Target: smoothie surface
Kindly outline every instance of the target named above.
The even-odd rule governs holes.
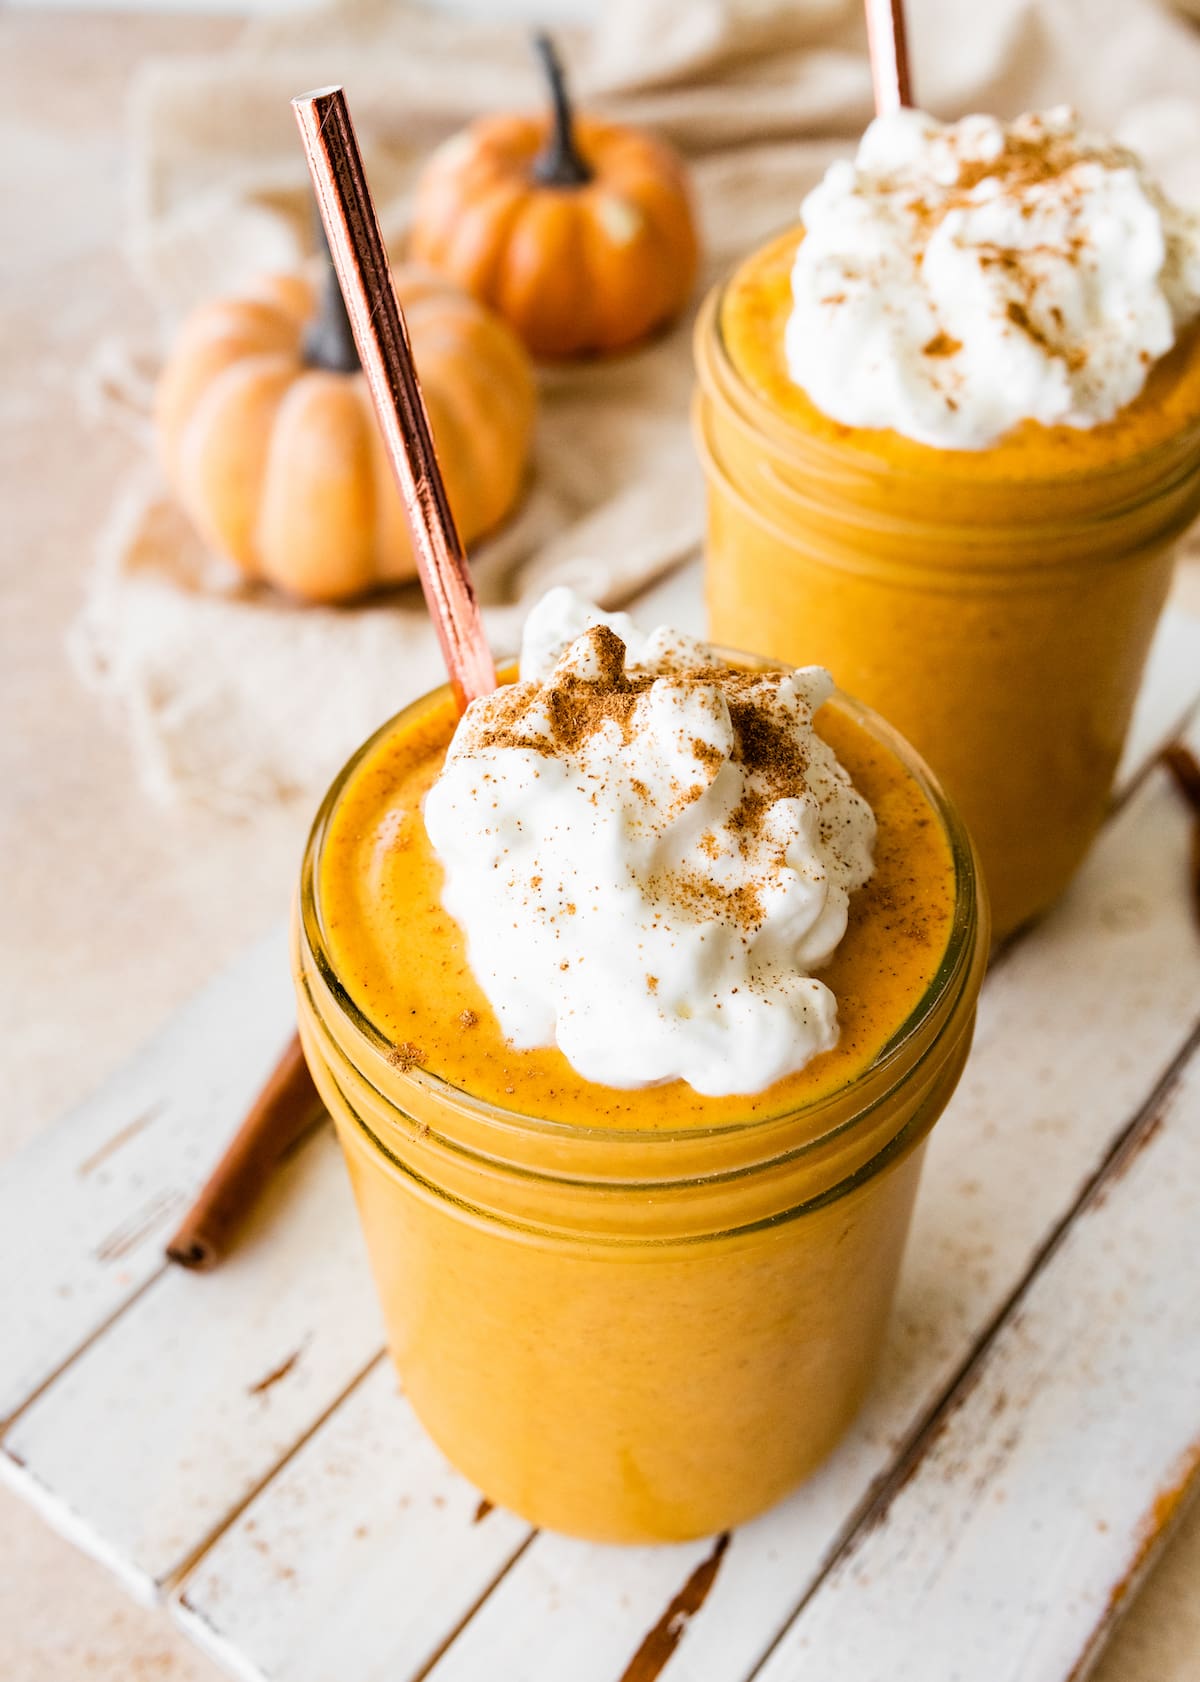
[[[731,364],[757,398],[783,420],[813,438],[873,456],[892,467],[917,474],[923,471],[981,481],[1030,481],[1092,475],[1152,452],[1200,423],[1200,321],[1184,330],[1173,349],[1151,369],[1141,393],[1110,422],[1089,428],[1022,423],[986,449],[938,449],[887,429],[854,428],[834,420],[819,410],[791,376],[785,355],[785,329],[792,307],[791,270],[803,229],[793,228],[754,253],[735,271],[720,300],[719,334]]]
[[[580,1077],[556,1048],[517,1050],[505,1042],[487,999],[471,971],[461,930],[440,902],[441,868],[426,835],[420,803],[438,773],[455,720],[450,701],[435,701],[385,730],[353,768],[332,811],[319,854],[316,895],[328,956],[342,984],[364,1016],[398,1049],[398,1056],[482,1100],[542,1120],[614,1129],[675,1129],[724,1125],[779,1115],[843,1087],[866,1069],[919,1005],[948,947],[956,895],[954,860],[942,823],[921,788],[897,758],[834,702],[817,713],[817,726],[875,812],[878,826],[874,876],[851,898],[849,927],[831,961],[819,973],[838,999],[840,1030],[838,1046],[762,1092],[742,1096],[702,1097],[680,1080],[632,1091],[599,1085]]]

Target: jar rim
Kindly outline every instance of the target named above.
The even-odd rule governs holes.
[[[601,1147],[609,1142],[652,1149],[726,1138],[747,1143],[784,1123],[806,1118],[818,1123],[823,1112],[844,1107],[848,1094],[861,1090],[864,1099],[847,1116],[807,1137],[805,1148],[828,1142],[891,1091],[921,1059],[968,986],[972,973],[986,957],[986,908],[975,850],[960,815],[929,767],[899,733],[870,708],[837,690],[830,700],[885,743],[917,783],[948,837],[954,873],[955,901],[945,952],[919,1000],[870,1063],[843,1085],[810,1101],[747,1119],[696,1127],[600,1127],[540,1117],[482,1099],[421,1065],[390,1071],[401,1093],[406,1088],[503,1134],[565,1142],[580,1140]],[[386,1061],[394,1043],[358,1005],[340,979],[331,958],[322,923],[317,866],[328,825],[356,768],[381,740],[409,718],[448,701],[449,685],[444,685],[408,705],[382,724],[346,762],[328,789],[311,827],[302,859],[298,903],[298,933],[338,1015],[364,1045]],[[717,647],[716,653],[727,661],[764,667],[778,664]]]

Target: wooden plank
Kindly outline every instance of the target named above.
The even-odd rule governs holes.
[[[1185,901],[1188,818],[1164,774],[1157,772],[1110,826],[1066,904],[1039,930],[1015,947],[987,984],[976,1052],[960,1091],[934,1136],[882,1380],[855,1432],[829,1465],[787,1505],[737,1533],[719,1558],[711,1545],[619,1553],[538,1535],[431,1671],[432,1682],[466,1682],[480,1675],[504,1676],[507,1682],[611,1682],[659,1675],[689,1682],[741,1682],[788,1619],[881,1475],[948,1386],[1192,1030],[1200,1003],[1200,957]],[[203,1566],[234,1587],[204,1610],[215,1636],[241,1650],[241,1633],[288,1622],[288,1603],[266,1582],[243,1595],[226,1560],[239,1556],[248,1519],[279,1561],[304,1573],[307,1617],[350,1641],[337,1582],[338,1541],[287,1541],[271,1485],[216,1546]],[[246,1633],[258,1668],[245,1673],[282,1682],[308,1682],[308,1674]],[[373,1598],[355,1603],[355,1627],[387,1628],[389,1600],[386,1579],[379,1578]],[[369,1485],[357,1486],[342,1518],[375,1530],[381,1516]],[[425,1659],[407,1671],[390,1648],[389,1682],[403,1682]],[[318,1485],[310,1492],[317,1511],[325,1511],[333,1497]],[[356,1662],[370,1657],[357,1634]]]
[[[734,1535],[705,1603],[678,1633],[678,1642],[656,1673],[675,1682],[729,1682],[746,1676],[821,1569],[833,1546],[907,1437],[941,1396],[1150,1089],[1189,1036],[1200,1007],[1200,960],[1185,897],[1188,819],[1165,776],[1158,772],[1104,837],[1068,900],[1048,922],[1013,950],[986,987],[976,1049],[959,1092],[933,1136],[883,1375],[858,1425],[831,1462],[790,1503]],[[549,1682],[555,1671],[539,1662],[552,1637],[534,1653],[504,1643],[531,1620],[576,1641],[577,1682],[610,1682],[621,1670],[590,1667],[599,1636],[571,1585],[581,1576],[577,1560],[549,1535],[539,1537],[433,1674],[430,1682],[463,1682],[486,1648],[512,1682]],[[663,1549],[646,1566],[658,1581],[661,1616],[692,1567]],[[630,1661],[648,1630],[610,1604],[605,1608],[603,1640],[612,1643],[621,1624]],[[591,1568],[604,1575],[603,1550],[597,1550]]]
[[[337,1401],[382,1347],[382,1329],[343,1164],[331,1129],[322,1129],[292,1155],[274,1179],[239,1247],[220,1269],[205,1276],[170,1267],[21,1414],[4,1439],[0,1468],[74,1539],[117,1571],[141,1599],[155,1598]]]
[[[540,1534],[431,1671],[430,1677],[476,1681],[493,1676],[512,1682],[534,1675],[581,1682],[612,1682],[617,1676],[633,1682],[635,1658],[629,1647],[630,1628],[646,1631],[638,1647],[657,1661],[661,1645],[686,1623],[687,1614],[676,1610],[689,1583],[711,1584],[729,1547],[726,1537],[668,1548],[607,1548]],[[672,1562],[672,1598],[664,1599],[661,1564],[665,1557]],[[640,1671],[640,1675],[657,1676],[655,1668]]]
[[[240,1676],[258,1680],[283,1676],[307,1682],[353,1677],[354,1682],[394,1682],[425,1663],[481,1597],[529,1536],[527,1525],[482,1501],[479,1493],[447,1465],[410,1412],[390,1363],[384,1359],[288,1465],[230,1535],[202,1561],[171,1609],[190,1635]]]
[[[879,1383],[852,1435],[824,1469],[788,1505],[735,1535],[712,1593],[661,1672],[665,1682],[710,1682],[747,1675],[816,1577],[887,1467],[949,1386],[1077,1199],[1140,1103],[1186,1041],[1200,1009],[1200,962],[1187,897],[1188,817],[1164,773],[1157,772],[1104,835],[1064,904],[1011,952],[985,987],[975,1050],[959,1091],[932,1137],[891,1334]]]
[[[1151,649],[1116,779],[1118,796],[1131,786],[1164,744],[1183,728],[1194,701],[1189,692],[1189,675],[1193,686],[1200,677],[1200,618],[1170,608],[1162,616]]]
[[[950,1385],[1157,1080],[1189,1037],[1200,1008],[1200,958],[1186,895],[1189,820],[1165,775],[1158,771],[1104,835],[1067,899],[1048,920],[1012,950],[985,987],[975,1050],[960,1089],[932,1138],[880,1382],[849,1439],[821,1472],[783,1508],[735,1535],[704,1608],[692,1618],[660,1674],[666,1682],[722,1682],[747,1675],[812,1583],[890,1463]],[[677,1590],[679,1573],[664,1570],[663,1603]],[[514,1599],[522,1588],[518,1572],[503,1587]],[[631,1652],[642,1633],[630,1630]]]
[[[1196,1056],[1130,1154],[1077,1219],[937,1428],[914,1473],[840,1560],[759,1672],[762,1682],[783,1682],[798,1675],[865,1678],[886,1673],[891,1682],[1059,1682],[1081,1674],[1200,1471],[1200,1296],[1196,1279],[1196,1212],[1200,1205],[1200,1061]]]
[[[341,1174],[328,1139],[299,1154],[264,1211],[264,1230],[277,1223],[278,1235],[211,1281],[156,1275],[160,1239],[259,1082],[287,1031],[291,1006],[278,932],[192,1005],[110,1089],[11,1166],[0,1188],[0,1239],[14,1248],[0,1272],[0,1307],[17,1331],[4,1350],[5,1412],[13,1413],[101,1329],[109,1328],[37,1401],[9,1434],[7,1472],[62,1526],[115,1567],[143,1595],[168,1585],[321,1418],[377,1350],[379,1334]],[[721,1561],[711,1601],[745,1577],[764,1614],[780,1620],[796,1602],[797,1532],[787,1509],[744,1533]],[[845,1470],[859,1455],[858,1489],[884,1464],[908,1416],[871,1423],[838,1460],[844,1481],[817,1480],[802,1501],[808,1524],[821,1509],[820,1484],[831,1483],[822,1548],[847,1512]],[[1187,632],[1170,642],[1149,713],[1161,735],[1197,675]],[[1157,944],[1157,917],[1124,888],[1100,910],[1135,955],[1171,963]],[[639,1593],[661,1580],[665,1608],[697,1568],[691,1550],[651,1555],[638,1575]],[[1129,994],[1140,973],[1135,961],[1106,999],[1121,1001],[1100,1026],[1108,1056],[1130,1011],[1136,1028],[1154,991]],[[921,1315],[903,1320],[891,1394],[906,1402],[926,1394],[930,1367],[903,1357],[903,1336],[923,1335]],[[51,1268],[31,1271],[26,1259],[38,1249],[28,1216],[52,1203],[64,1212]],[[1129,1057],[1102,1093],[1105,1114],[1147,1074],[1146,1046],[1128,1040]],[[1056,992],[1066,961],[1087,971],[1089,999],[1107,972],[1086,939],[1048,960]],[[629,1596],[615,1608],[621,1641],[641,1642],[640,1613]],[[577,1551],[545,1573],[553,1591],[556,1571],[581,1585],[587,1575]],[[979,1303],[968,1303],[940,1358],[952,1361]],[[174,1387],[166,1386],[154,1354],[166,1345],[181,1361]],[[146,1407],[155,1423],[143,1443],[126,1422]],[[985,1024],[1002,978],[1023,956],[1020,948],[988,988]],[[535,1575],[552,1540],[542,1539],[529,1551]],[[1149,863],[1156,885],[1170,864],[1159,851]],[[276,1351],[270,1337],[283,1327],[297,1334]],[[221,1292],[245,1267],[249,1287]],[[1133,880],[1144,863],[1137,849],[1125,868]],[[1074,1134],[1068,1126],[1063,1151],[1074,1160]],[[166,1402],[181,1393],[190,1399],[182,1411]],[[269,1413],[259,1404],[267,1394],[281,1399]],[[279,1368],[283,1375],[265,1391],[258,1387]],[[1157,1029],[1173,1022],[1169,1001]],[[994,1278],[1009,1278],[1001,1255]],[[519,1590],[523,1559],[512,1574]]]
[[[254,946],[180,1011],[141,1053],[92,1098],[3,1166],[0,1182],[0,1421],[10,1418],[91,1336],[134,1297],[162,1267],[162,1244],[285,1045],[293,1023],[285,934],[281,927]]]

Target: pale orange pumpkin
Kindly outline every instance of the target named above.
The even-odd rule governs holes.
[[[340,601],[414,576],[417,567],[400,496],[390,469],[335,278],[328,266],[320,312],[314,286],[301,275],[268,276],[244,296],[215,300],[199,308],[184,325],[158,384],[156,419],[162,459],[177,496],[203,537],[247,574],[308,601]],[[443,277],[409,265],[395,274],[451,507],[465,543],[494,528],[513,507],[522,489],[536,408],[532,370],[526,352],[506,325]]]
[[[550,81],[553,115],[503,115],[479,119],[436,151],[418,183],[411,239],[412,254],[442,271],[504,317],[537,357],[554,358],[618,350],[639,341],[680,312],[692,291],[698,262],[698,242],[683,161],[666,143],[631,127],[573,116],[560,65],[547,37],[535,40]]]

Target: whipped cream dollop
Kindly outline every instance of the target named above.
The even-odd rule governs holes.
[[[1200,219],[1170,203],[1127,150],[1083,132],[1069,108],[1002,123],[983,115],[945,126],[916,110],[902,110],[875,120],[864,134],[855,160],[835,163],[803,204],[804,237],[796,252],[785,350],[791,376],[826,414],[851,426],[886,428],[941,448],[984,448],[1022,420],[1087,427],[1110,420],[1141,391],[1151,365],[1171,348],[1181,327],[1200,312]]]
[[[754,673],[729,668],[707,647],[666,628],[640,635],[626,616],[602,614],[562,588],[551,592],[530,614],[518,682],[470,705],[423,807],[427,831],[444,870],[443,902],[465,932],[470,964],[510,1043],[519,1048],[558,1046],[580,1076],[610,1086],[630,1088],[679,1078],[708,1096],[757,1092],[836,1045],[837,1000],[813,972],[829,959],[846,930],[849,895],[871,875],[875,818],[830,749],[813,731],[813,715],[833,687],[822,668]]]

